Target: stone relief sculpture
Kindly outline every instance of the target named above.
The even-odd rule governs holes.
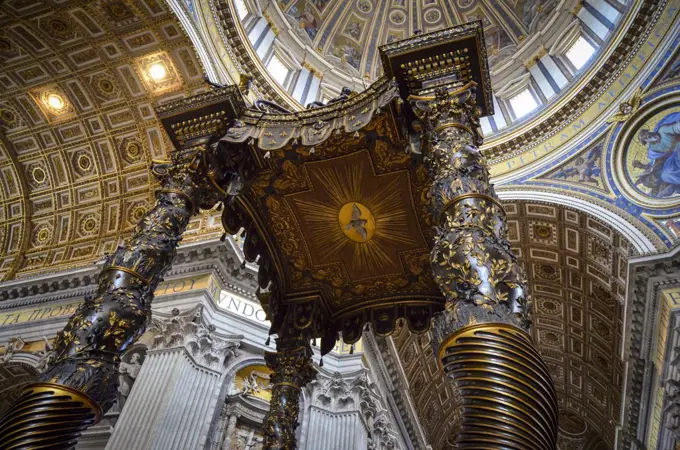
[[[53,347],[44,335],[43,338],[45,345],[44,350],[37,353],[40,358],[35,368],[41,373],[45,371],[52,363],[54,359]]]
[[[237,434],[234,450],[262,450],[263,438],[260,436],[256,435],[256,429],[251,429],[246,428],[238,431],[238,436]]]
[[[240,392],[244,396],[257,394],[263,391],[267,391],[271,390],[270,381],[270,374],[254,370],[243,380],[243,387]]]
[[[23,348],[25,344],[21,337],[17,337],[13,338],[10,338],[7,343],[5,347],[5,351],[4,355],[0,356],[0,363],[8,362],[13,358],[15,353]]]
[[[122,407],[130,392],[134,383],[136,380],[141,369],[145,354],[144,350],[140,349],[126,353],[122,359],[119,368],[119,382],[118,391],[120,395],[118,400],[122,409]]]

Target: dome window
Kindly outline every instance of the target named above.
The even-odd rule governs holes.
[[[290,72],[291,72],[289,68],[287,68],[277,55],[272,55],[272,56],[266,66],[266,67],[270,74],[280,85],[285,87],[286,81]]]
[[[516,118],[521,118],[533,111],[538,107],[538,103],[528,88],[522,91],[510,99],[509,102],[512,108],[514,114]]]
[[[234,0],[234,2],[237,14],[240,20],[243,20],[249,13],[249,12],[244,0]]]
[[[595,48],[583,37],[581,35],[574,43],[565,55],[577,70],[579,70],[585,66],[595,52]]]

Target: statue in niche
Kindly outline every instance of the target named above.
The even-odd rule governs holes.
[[[240,393],[245,396],[248,395],[255,395],[265,390],[270,390],[271,388],[269,381],[270,379],[270,375],[259,371],[253,370],[248,376],[243,378],[243,387]],[[265,380],[263,382],[259,380]]]

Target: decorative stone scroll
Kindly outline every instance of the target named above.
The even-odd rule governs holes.
[[[184,346],[197,363],[214,370],[221,370],[240,355],[239,348],[243,335],[236,335],[225,338],[219,337],[213,334],[215,327],[211,325],[205,326],[202,322],[202,305],[193,312],[182,314],[177,309],[173,310],[173,316],[168,318],[153,318],[148,330],[153,336],[152,349],[174,348]]]

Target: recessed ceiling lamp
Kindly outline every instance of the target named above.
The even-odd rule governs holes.
[[[57,94],[52,93],[47,96],[46,101],[48,107],[56,111],[58,111],[64,108],[65,104],[64,100],[61,96]]]
[[[167,77],[167,70],[164,63],[160,62],[157,62],[149,66],[148,71],[149,76],[155,81],[161,81]]]

